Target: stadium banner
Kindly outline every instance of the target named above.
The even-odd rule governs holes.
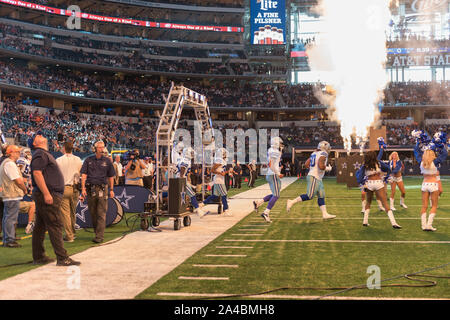
[[[109,198],[107,203],[106,222],[106,227],[119,223],[122,220],[124,211],[119,201],[115,198]],[[78,201],[76,209],[76,224],[81,228],[92,228],[93,225],[90,213],[88,207],[87,198],[85,198],[83,202],[80,200]]]
[[[250,0],[250,32],[251,34],[250,38],[251,44],[258,45],[285,45],[286,21],[285,0]]]
[[[364,160],[363,156],[354,154],[356,155],[353,155],[347,156],[347,186],[349,188],[359,187],[359,185],[356,178],[356,171],[360,169],[360,168],[363,164],[363,160]]]
[[[143,187],[130,185],[124,186],[115,186],[114,189],[115,198],[108,198],[108,206],[106,216],[106,227],[120,222],[125,212],[126,213],[140,213],[144,212],[144,203],[147,202],[151,192],[147,189]],[[78,201],[76,213],[77,224],[82,228],[88,228],[92,227],[92,222],[87,203],[87,198],[84,202]]]
[[[43,11],[52,14],[70,17],[74,15],[75,17],[83,19],[99,21],[100,22],[115,23],[139,26],[153,28],[176,29],[180,30],[203,31],[228,32],[236,32],[243,33],[243,27],[221,26],[209,26],[199,25],[179,24],[160,22],[138,20],[129,18],[111,17],[79,12],[71,11],[23,1],[13,0],[0,0],[0,3],[2,3],[34,10]]]
[[[125,213],[140,213],[144,212],[144,203],[147,202],[151,193],[149,189],[140,186],[130,185],[123,186],[115,186],[114,189],[115,198],[119,201],[121,206],[122,206]]]
[[[347,157],[338,157],[336,161],[336,182],[339,184],[346,184],[347,182],[347,175],[348,177],[347,168],[348,164],[347,163]]]
[[[429,54],[413,55],[415,54],[409,55],[399,55],[388,55],[387,64],[388,67],[400,67],[423,66],[429,66],[442,67],[450,65],[450,54]]]

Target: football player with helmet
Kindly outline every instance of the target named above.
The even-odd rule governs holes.
[[[227,216],[231,216],[232,215],[229,210],[227,199],[227,189],[225,183],[225,177],[229,172],[225,170],[227,164],[229,153],[225,148],[221,148],[216,151],[211,172],[214,174],[213,183],[213,193],[199,205],[202,206],[208,204],[220,197],[223,205],[223,214]]]
[[[190,147],[187,147],[183,149],[181,157],[178,158],[176,177],[179,178],[186,178],[186,184],[185,189],[186,193],[190,199],[191,203],[199,217],[203,217],[205,213],[199,206],[193,187],[190,182],[190,173],[192,160],[194,159],[195,153],[194,149]]]
[[[269,148],[267,157],[268,159],[268,169],[266,175],[266,180],[269,184],[271,192],[271,194],[267,195],[262,199],[253,201],[255,211],[265,202],[268,202],[268,204],[261,216],[266,222],[271,223],[270,216],[270,212],[273,207],[279,198],[281,189],[281,179],[282,177],[280,163],[282,155],[282,151],[284,147],[283,140],[279,137],[271,137],[271,147]]]
[[[286,208],[288,212],[294,204],[298,202],[312,200],[316,194],[318,197],[318,204],[322,213],[323,219],[332,219],[337,216],[328,214],[325,203],[325,193],[322,179],[325,173],[326,172],[331,170],[331,166],[327,164],[328,156],[332,146],[326,141],[321,141],[318,145],[316,151],[312,153],[310,157],[304,165],[309,168],[309,172],[307,176],[307,192],[292,200],[288,199]]]

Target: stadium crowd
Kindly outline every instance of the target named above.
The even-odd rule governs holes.
[[[44,114],[39,114],[37,110],[33,112],[29,111],[22,106],[11,100],[6,100],[0,114],[2,121],[4,134],[8,137],[16,137],[19,144],[26,145],[27,139],[39,130],[44,131],[49,141],[49,151],[61,151],[61,144],[73,136],[74,152],[91,153],[93,143],[99,140],[104,140],[109,150],[116,148],[136,148],[147,154],[154,149],[154,142],[156,129],[156,125],[155,119],[147,118],[143,119],[142,114],[133,115],[139,118],[139,123],[127,123],[127,122],[110,118],[106,119],[101,119],[99,115],[73,112],[65,112],[57,113],[50,109]],[[133,116],[132,113],[127,116]]]
[[[212,74],[219,74],[226,75],[232,74],[223,63],[203,62],[196,60],[190,60],[184,59],[176,60],[166,60],[146,58],[136,51],[115,55],[109,55],[90,52],[86,52],[81,49],[71,50],[56,48],[45,48],[47,47],[32,44],[19,38],[14,38],[8,37],[0,40],[0,46],[9,49],[13,49],[20,52],[37,56],[68,61],[93,65],[140,70],[164,72],[189,73]],[[240,74],[251,71],[247,64],[233,63],[230,67],[235,70],[234,74]]]
[[[156,78],[133,76],[128,77],[110,76],[106,74],[71,72],[71,69],[52,67],[32,69],[19,63],[14,63],[9,60],[0,61],[0,81],[11,84],[53,92],[90,98],[138,102],[150,104],[164,104],[163,95],[168,93],[170,86],[169,81],[163,82]],[[185,85],[198,92],[204,94],[208,97],[210,106],[217,107],[281,107],[281,102],[276,96],[277,87],[271,84],[228,82],[212,82],[208,84],[198,81],[188,80]],[[407,83],[391,83],[385,91],[384,105],[446,105],[450,99],[449,82],[409,82]],[[324,84],[301,84],[297,85],[282,85],[278,87],[285,104],[290,107],[305,107],[320,106],[320,103],[314,94],[314,90],[323,89]]]
[[[77,112],[56,112],[50,109],[42,115],[36,109],[33,113],[17,102],[12,100],[5,100],[0,115],[3,126],[3,131],[7,137],[17,137],[18,143],[26,144],[28,137],[39,130],[45,131],[49,139],[51,151],[60,151],[61,143],[73,136],[74,152],[90,153],[94,141],[103,140],[109,150],[118,148],[127,149],[135,148],[140,150],[142,154],[153,154],[155,134],[159,118],[146,116],[140,111],[131,111],[121,116],[134,117],[138,119],[138,123],[133,123],[122,120],[104,116],[109,114],[103,109],[103,113],[91,114]],[[318,126],[310,127],[300,127],[292,123],[290,127],[280,128],[280,135],[288,147],[312,147],[322,140],[328,140],[333,147],[342,147],[343,143],[340,133],[340,126],[328,126],[323,122],[318,122]],[[397,124],[387,123],[387,144],[395,146],[413,146],[415,141],[410,132],[420,127],[416,124]],[[237,124],[215,126],[226,138],[226,129],[248,129],[248,127]],[[448,131],[448,125],[427,125],[428,134],[433,134],[439,130]],[[179,128],[192,129],[192,127],[188,127],[186,121],[180,121]]]

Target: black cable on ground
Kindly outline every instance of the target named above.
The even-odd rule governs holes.
[[[367,284],[352,286],[344,287],[283,287],[272,289],[265,291],[254,293],[249,293],[229,295],[217,297],[207,297],[199,299],[200,300],[220,299],[233,298],[239,298],[253,296],[258,296],[276,292],[280,291],[293,290],[340,290],[335,292],[318,297],[317,300],[330,296],[334,296],[341,293],[346,292],[353,290],[360,289],[368,289]],[[445,279],[450,279],[450,276],[441,276],[422,274],[421,276],[420,273],[421,273],[433,270],[441,269],[449,265],[450,265],[450,262],[436,267],[426,269],[418,272],[396,276],[391,278],[379,281],[380,283],[397,279],[404,278],[408,280],[413,281],[420,282],[426,284],[390,284],[380,285],[381,288],[394,287],[407,287],[420,288],[433,287],[437,285],[437,281],[429,280],[415,279],[418,277],[436,278]]]

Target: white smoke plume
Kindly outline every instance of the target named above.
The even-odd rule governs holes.
[[[317,12],[321,15],[324,22],[323,32],[319,36],[316,45],[307,49],[310,64],[312,71],[328,71],[330,80],[327,84],[331,86],[332,90],[327,90],[335,95],[334,105],[329,105],[335,109],[332,118],[337,120],[341,127],[341,135],[344,141],[345,148],[350,152],[352,144],[352,135],[358,144],[367,140],[369,127],[376,121],[379,116],[377,105],[383,97],[383,90],[388,82],[388,78],[385,70],[386,56],[386,29],[389,23],[391,16],[389,9],[390,0],[321,0],[317,7]],[[325,99],[333,101],[319,92],[318,98],[322,101]]]

